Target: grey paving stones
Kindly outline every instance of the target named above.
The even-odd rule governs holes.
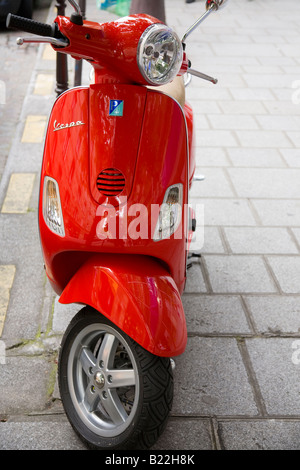
[[[232,450],[300,450],[299,440],[300,426],[299,421],[294,420],[266,419],[261,420],[220,420],[218,429],[220,438],[223,444],[223,449]]]
[[[224,231],[230,247],[233,253],[254,254],[266,254],[270,253],[279,254],[299,254],[298,248],[290,234],[286,228],[256,227],[225,227]]]
[[[28,356],[17,356],[13,357],[7,353],[5,364],[0,364],[0,372],[1,394],[6,399],[1,399],[0,406],[0,415],[21,414],[25,414],[33,410],[40,411],[45,409],[45,405],[50,398],[49,393],[50,376],[52,371],[55,367],[55,363],[49,359],[44,357]]]
[[[284,296],[280,295],[268,296],[246,296],[244,297],[258,333],[266,335],[298,335],[300,331],[300,304],[299,297],[295,296]]]
[[[192,414],[201,415],[239,415],[245,413],[252,416],[257,414],[257,409],[250,384],[247,379],[247,373],[240,354],[236,340],[232,338],[211,338],[191,337],[188,342],[186,354],[177,359],[174,376],[175,380],[175,388],[174,403],[172,413],[188,415]]]
[[[86,448],[74,432],[69,423],[65,420],[51,420],[44,417],[43,421],[36,418],[36,421],[30,420],[22,422],[8,422],[0,423],[0,430],[1,438],[0,449],[11,450],[86,450]]]
[[[224,199],[220,198],[201,198],[201,201],[204,205],[204,224],[210,226],[255,226],[256,222],[255,215],[251,209],[251,206],[247,200],[235,198]]]
[[[155,450],[253,449],[300,450],[300,387],[299,383],[300,353],[300,89],[299,25],[300,2],[267,0],[261,1],[231,0],[227,8],[211,16],[187,43],[187,51],[194,67],[219,79],[217,87],[193,77],[192,84],[186,89],[187,98],[193,107],[195,120],[197,173],[204,174],[206,179],[193,185],[190,201],[198,214],[197,235],[191,249],[201,251],[201,255],[187,272],[186,288],[182,298],[187,320],[188,344],[183,356],[176,357],[174,405],[166,429],[155,446]],[[15,276],[0,345],[0,449],[85,449],[73,432],[63,412],[55,379],[57,352],[62,335],[72,317],[81,307],[77,305],[62,305],[45,282],[37,230],[38,177],[27,214],[0,214],[0,265],[15,265]],[[41,46],[19,118],[15,118],[16,111],[0,104],[0,147],[3,151],[0,160],[0,204],[1,208],[12,171],[39,173],[43,144],[20,143],[27,114],[48,114],[55,95],[39,96],[33,92],[37,73],[55,74],[55,63]],[[184,0],[165,0],[168,23],[175,28],[181,37],[201,12],[201,1],[186,5]],[[95,0],[87,0],[87,18],[100,18]],[[12,63],[5,52],[5,81]],[[11,87],[7,86],[7,100],[11,100]],[[11,144],[12,126],[16,137]],[[16,49],[17,58],[21,56],[21,49]],[[89,76],[84,68],[84,81]],[[13,38],[8,43],[11,52]],[[18,98],[25,91],[18,90]]]
[[[243,256],[239,255],[233,256],[214,256],[206,255],[205,260],[213,292],[218,293],[269,293],[276,292],[276,287],[270,275],[262,258],[257,256]]]
[[[253,206],[261,221],[262,225],[267,226],[295,227],[300,226],[300,200],[296,199],[276,199],[278,200],[270,199],[253,199],[251,202]]]
[[[293,338],[270,338],[266,339],[256,338],[246,340],[247,347],[268,414],[274,416],[299,416],[300,411],[299,388],[299,376],[300,364],[296,363],[293,356],[294,350],[293,345],[295,346]]]
[[[189,334],[209,334],[213,335],[224,334],[247,334],[252,333],[250,329],[241,300],[238,296],[191,295],[183,295],[183,303],[187,318],[187,326]]]
[[[269,257],[269,261],[272,268],[283,292],[290,294],[300,294],[300,257],[291,257],[293,256],[285,257],[277,256]]]
[[[170,417],[168,425],[168,432],[162,435],[153,447],[153,450],[164,450],[166,449],[175,451],[179,449],[186,450],[213,450],[211,426],[209,419],[200,419],[198,418],[194,419],[178,418]],[[186,440],[186,433],[190,434],[190,429],[193,429],[193,434],[191,435],[189,440]]]

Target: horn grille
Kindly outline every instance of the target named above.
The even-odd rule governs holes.
[[[123,190],[125,186],[125,178],[123,174],[120,170],[113,168],[108,168],[101,171],[97,178],[96,185],[98,190],[102,195],[107,196],[116,196],[120,194]]]

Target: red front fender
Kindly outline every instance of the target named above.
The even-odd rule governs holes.
[[[77,271],[64,290],[59,301],[64,304],[76,302],[89,305],[99,311],[145,349],[158,356],[171,357],[183,353],[187,340],[186,322],[180,295],[174,281],[167,271],[155,260],[147,256],[107,255],[94,255]]]

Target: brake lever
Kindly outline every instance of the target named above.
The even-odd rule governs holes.
[[[51,37],[43,36],[34,36],[32,37],[18,37],[16,41],[17,45],[22,45],[25,43],[49,43],[56,47],[66,47],[70,44],[68,40],[59,39]]]
[[[190,74],[211,82],[214,84],[216,84],[218,83],[218,79],[212,77],[200,72],[190,68],[189,67],[188,72]]]

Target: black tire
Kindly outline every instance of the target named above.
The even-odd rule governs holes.
[[[66,414],[75,431],[90,448],[106,450],[146,449],[152,447],[165,428],[173,399],[173,377],[170,359],[155,356],[144,349],[98,312],[89,307],[84,307],[73,319],[67,329],[62,341],[59,358],[58,378],[61,397]]]
[[[18,16],[31,19],[33,14],[33,0],[21,0],[21,4],[18,12]]]

